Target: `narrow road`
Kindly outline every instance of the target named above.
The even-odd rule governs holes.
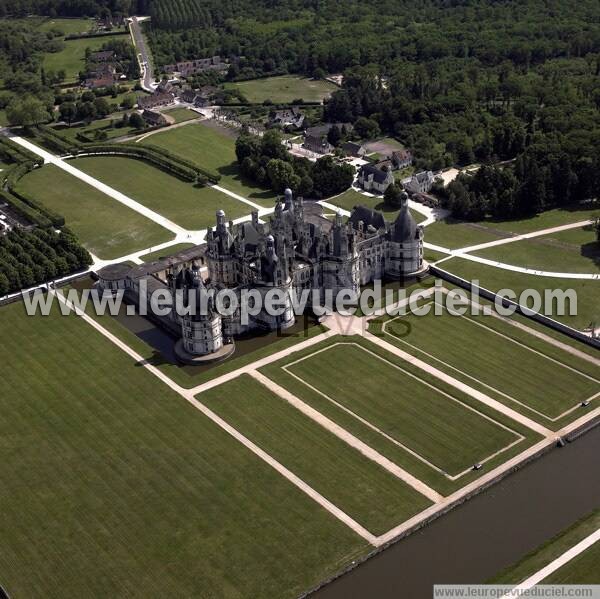
[[[136,51],[141,72],[141,77],[140,82],[143,89],[148,92],[152,93],[155,89],[151,86],[154,82],[154,76],[151,56],[146,44],[141,28],[140,23],[150,18],[148,17],[139,17],[133,16],[129,23],[130,31]]]

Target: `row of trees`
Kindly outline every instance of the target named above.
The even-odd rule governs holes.
[[[354,168],[347,164],[340,164],[330,156],[324,157],[313,163],[306,159],[295,157],[288,153],[283,145],[280,133],[275,130],[269,130],[261,137],[243,132],[236,141],[236,153],[242,174],[262,185],[268,185],[279,194],[289,187],[298,195],[320,199],[340,193],[351,185],[354,174]]]
[[[29,231],[16,228],[0,238],[0,296],[65,276],[90,265],[92,261],[90,254],[79,244],[75,236],[66,228],[59,232],[52,229],[36,229]]]

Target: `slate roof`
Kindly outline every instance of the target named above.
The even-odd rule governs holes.
[[[354,229],[358,229],[358,224],[361,220],[365,229],[370,225],[374,227],[377,230],[386,226],[385,219],[382,213],[362,205],[355,205],[352,211],[349,219]]]
[[[383,184],[386,180],[388,176],[388,172],[380,169],[373,165],[369,164],[364,164],[360,170],[360,174],[363,178],[367,178],[368,176],[373,175],[373,180],[378,183]]]
[[[393,224],[392,231],[392,240],[398,242],[406,242],[415,239],[417,232],[417,225],[408,207],[408,204],[405,202]]]

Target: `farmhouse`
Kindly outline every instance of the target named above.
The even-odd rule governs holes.
[[[411,165],[413,161],[413,157],[410,150],[402,149],[403,150],[394,151],[391,156],[391,160],[395,169],[401,169]]]
[[[304,115],[297,106],[274,111],[269,118],[269,123],[273,126],[287,127],[297,129],[301,128],[305,119]]]
[[[388,186],[394,182],[394,177],[389,167],[379,168],[375,165],[370,164],[366,164],[360,167],[357,181],[365,191],[375,191],[380,193],[384,193]]]
[[[413,193],[419,193],[417,192],[425,193],[430,190],[435,180],[435,178],[432,171],[422,171],[402,180],[402,184],[405,189]]]
[[[361,144],[354,142],[347,141],[349,142],[344,142],[341,146],[341,148],[347,156],[353,156],[351,157],[361,158],[365,155],[367,151],[365,147]]]
[[[325,136],[319,136],[311,135],[307,134],[304,140],[303,147],[313,152],[320,154],[327,154],[333,151],[333,147],[327,140]]]
[[[211,70],[226,71],[229,67],[229,63],[222,60],[220,56],[214,56],[209,58],[197,59],[189,61],[180,62],[173,64],[165,65],[164,70],[168,73],[177,73],[184,77]]]
[[[151,109],[160,106],[165,106],[173,103],[174,99],[174,95],[170,92],[162,92],[158,91],[153,94],[149,96],[138,96],[137,101],[138,107],[141,109]]]
[[[152,126],[163,126],[175,123],[173,117],[161,113],[156,111],[146,109],[142,111],[142,116],[147,123]]]

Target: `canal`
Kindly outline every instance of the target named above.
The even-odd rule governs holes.
[[[312,595],[316,599],[346,599],[374,597],[381,599],[431,599],[433,583],[483,583],[600,505],[600,426],[563,448],[555,449],[412,535],[398,542]]]

